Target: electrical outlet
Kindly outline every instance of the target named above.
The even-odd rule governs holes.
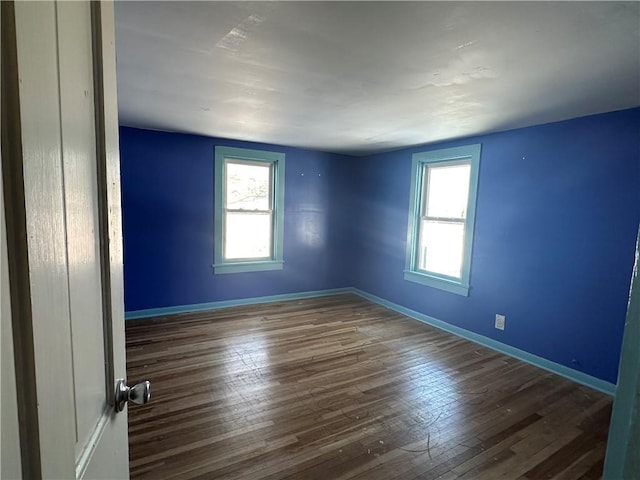
[[[495,319],[495,328],[500,330],[504,330],[505,328],[505,322],[506,318],[505,316],[500,314],[496,314]]]

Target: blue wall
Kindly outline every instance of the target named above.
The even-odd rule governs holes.
[[[348,192],[345,182],[350,176],[352,158],[331,154],[286,147],[121,127],[120,132],[122,192],[125,267],[125,310],[130,311],[343,287],[351,285],[352,256],[349,250],[348,218],[344,198]],[[218,275],[213,275],[214,149],[216,145],[272,150],[286,153],[284,249],[284,269],[279,271]]]
[[[359,174],[351,202],[357,210],[356,249],[359,253],[354,286],[390,301],[615,384],[640,212],[640,108],[387,153],[357,160]],[[482,143],[470,293],[467,298],[403,280],[412,153],[473,143]],[[499,331],[492,327],[496,313],[506,314],[506,331]]]
[[[352,286],[427,315],[615,384],[640,210],[640,109],[634,109],[358,158],[292,148],[122,127],[121,148],[125,262],[125,309],[130,311]],[[472,143],[482,144],[470,294],[467,298],[403,280],[412,153]],[[270,149],[286,152],[284,270],[278,271],[213,276],[213,154],[215,145]],[[493,329],[495,313],[506,314],[506,331]]]

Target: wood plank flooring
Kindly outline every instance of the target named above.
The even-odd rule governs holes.
[[[608,396],[418,322],[353,295],[237,307],[210,312],[127,322],[128,384],[148,379],[152,385],[151,404],[129,406],[130,462],[131,478],[168,479],[437,479],[595,479],[601,476],[612,401]]]

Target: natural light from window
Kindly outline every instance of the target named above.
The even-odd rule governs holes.
[[[471,166],[469,162],[459,162],[451,164],[441,165],[424,165],[422,195],[423,201],[419,229],[419,237],[417,257],[417,266],[419,270],[440,274],[455,278],[461,279],[464,254],[465,236],[465,224],[467,212]]]
[[[407,235],[406,260],[404,274],[405,280],[464,296],[469,296],[475,218],[480,161],[481,144],[475,144],[415,153],[412,156],[412,173]]]
[[[225,164],[226,177],[224,257],[227,260],[250,259],[268,259],[272,257],[273,195],[273,171],[272,164],[266,163],[232,160],[226,159]]]

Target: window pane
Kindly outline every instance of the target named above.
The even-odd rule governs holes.
[[[272,225],[271,214],[267,213],[226,213],[225,238],[225,246],[224,259],[271,258],[271,231]]]
[[[443,166],[428,166],[427,209],[426,216],[433,217],[459,218],[463,219],[466,218],[466,214],[470,176],[470,163]]]
[[[464,223],[450,223],[427,220],[423,219],[420,225],[420,241],[418,247],[418,269],[441,274],[457,278],[461,278],[464,240]]]
[[[271,165],[266,163],[263,165],[257,164],[226,162],[226,209],[233,209],[256,210],[270,210],[270,191]]]

